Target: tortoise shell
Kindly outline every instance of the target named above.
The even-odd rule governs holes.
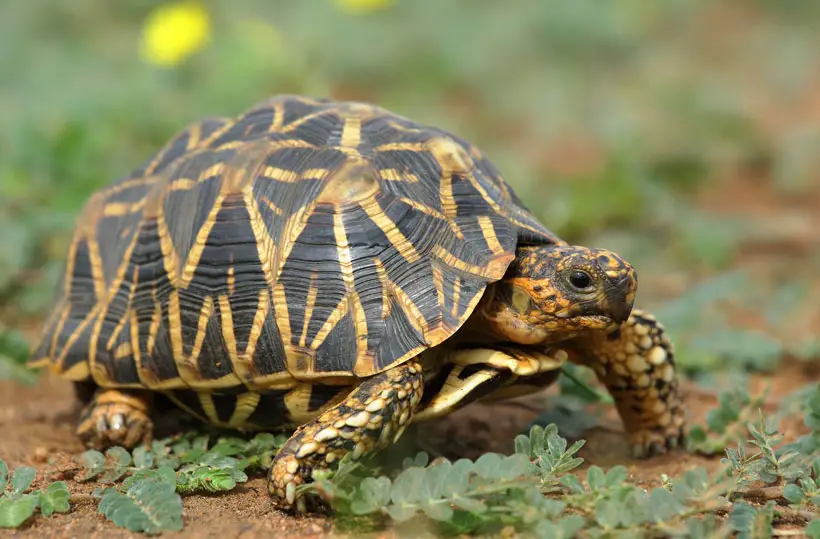
[[[532,216],[493,166],[474,146],[441,129],[420,125],[375,106],[280,95],[254,107],[234,119],[208,119],[189,126],[133,173],[93,195],[78,220],[57,301],[30,363],[49,366],[64,377],[105,387],[136,387],[164,391],[192,389],[199,393],[224,393],[293,387],[298,383],[350,383],[390,368],[449,338],[469,317],[488,283],[502,278],[519,244],[563,243]]]

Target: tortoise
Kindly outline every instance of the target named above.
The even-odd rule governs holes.
[[[481,398],[504,398],[544,388],[554,381],[566,360],[592,367],[612,395],[637,458],[662,453],[682,442],[684,416],[677,384],[673,349],[661,326],[651,314],[633,307],[638,277],[633,267],[613,251],[570,245],[540,224],[479,148],[442,129],[423,125],[369,104],[283,95],[263,101],[235,118],[208,118],[188,126],[134,172],[92,195],[79,216],[55,303],[30,363],[48,368],[74,383],[84,405],[76,433],[89,447],[134,446],[151,438],[154,406],[160,395],[205,422],[236,429],[256,430],[297,429],[274,459],[267,490],[282,508],[305,510],[306,503],[294,487],[311,480],[313,470],[327,468],[349,452],[353,458],[390,446],[411,422],[434,418]]]

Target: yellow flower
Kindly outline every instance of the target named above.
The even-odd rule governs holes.
[[[211,24],[209,12],[199,3],[191,0],[168,3],[158,7],[151,12],[143,26],[141,46],[141,55],[148,62],[162,66],[172,66],[177,65],[202,48],[208,41],[211,31]]]
[[[377,11],[385,9],[395,2],[395,0],[335,0],[337,5],[341,10],[351,14],[363,14]]]

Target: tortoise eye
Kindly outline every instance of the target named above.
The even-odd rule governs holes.
[[[569,279],[570,284],[577,289],[582,290],[586,289],[592,285],[592,279],[585,271],[575,270],[570,274]]]

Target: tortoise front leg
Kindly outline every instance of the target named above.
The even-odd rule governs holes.
[[[569,355],[572,361],[591,367],[612,395],[625,427],[635,457],[645,457],[663,453],[683,442],[684,413],[676,373],[673,348],[662,327],[652,315],[635,308],[630,317],[620,328],[609,334],[599,334],[574,341],[576,352]]]
[[[99,388],[82,412],[77,426],[76,433],[86,446],[98,449],[104,449],[116,445],[131,449],[141,442],[150,443],[153,429],[150,413],[152,405],[152,394],[148,391]]]
[[[322,413],[319,417],[299,428],[289,439],[274,459],[268,478],[268,489],[275,502],[285,509],[297,508],[301,513],[306,510],[305,500],[296,496],[296,487],[311,480],[313,470],[327,468],[348,453],[354,458],[384,448],[397,440],[410,422],[416,408],[421,399],[423,388],[423,372],[419,363],[412,360],[363,381],[344,401]]]

